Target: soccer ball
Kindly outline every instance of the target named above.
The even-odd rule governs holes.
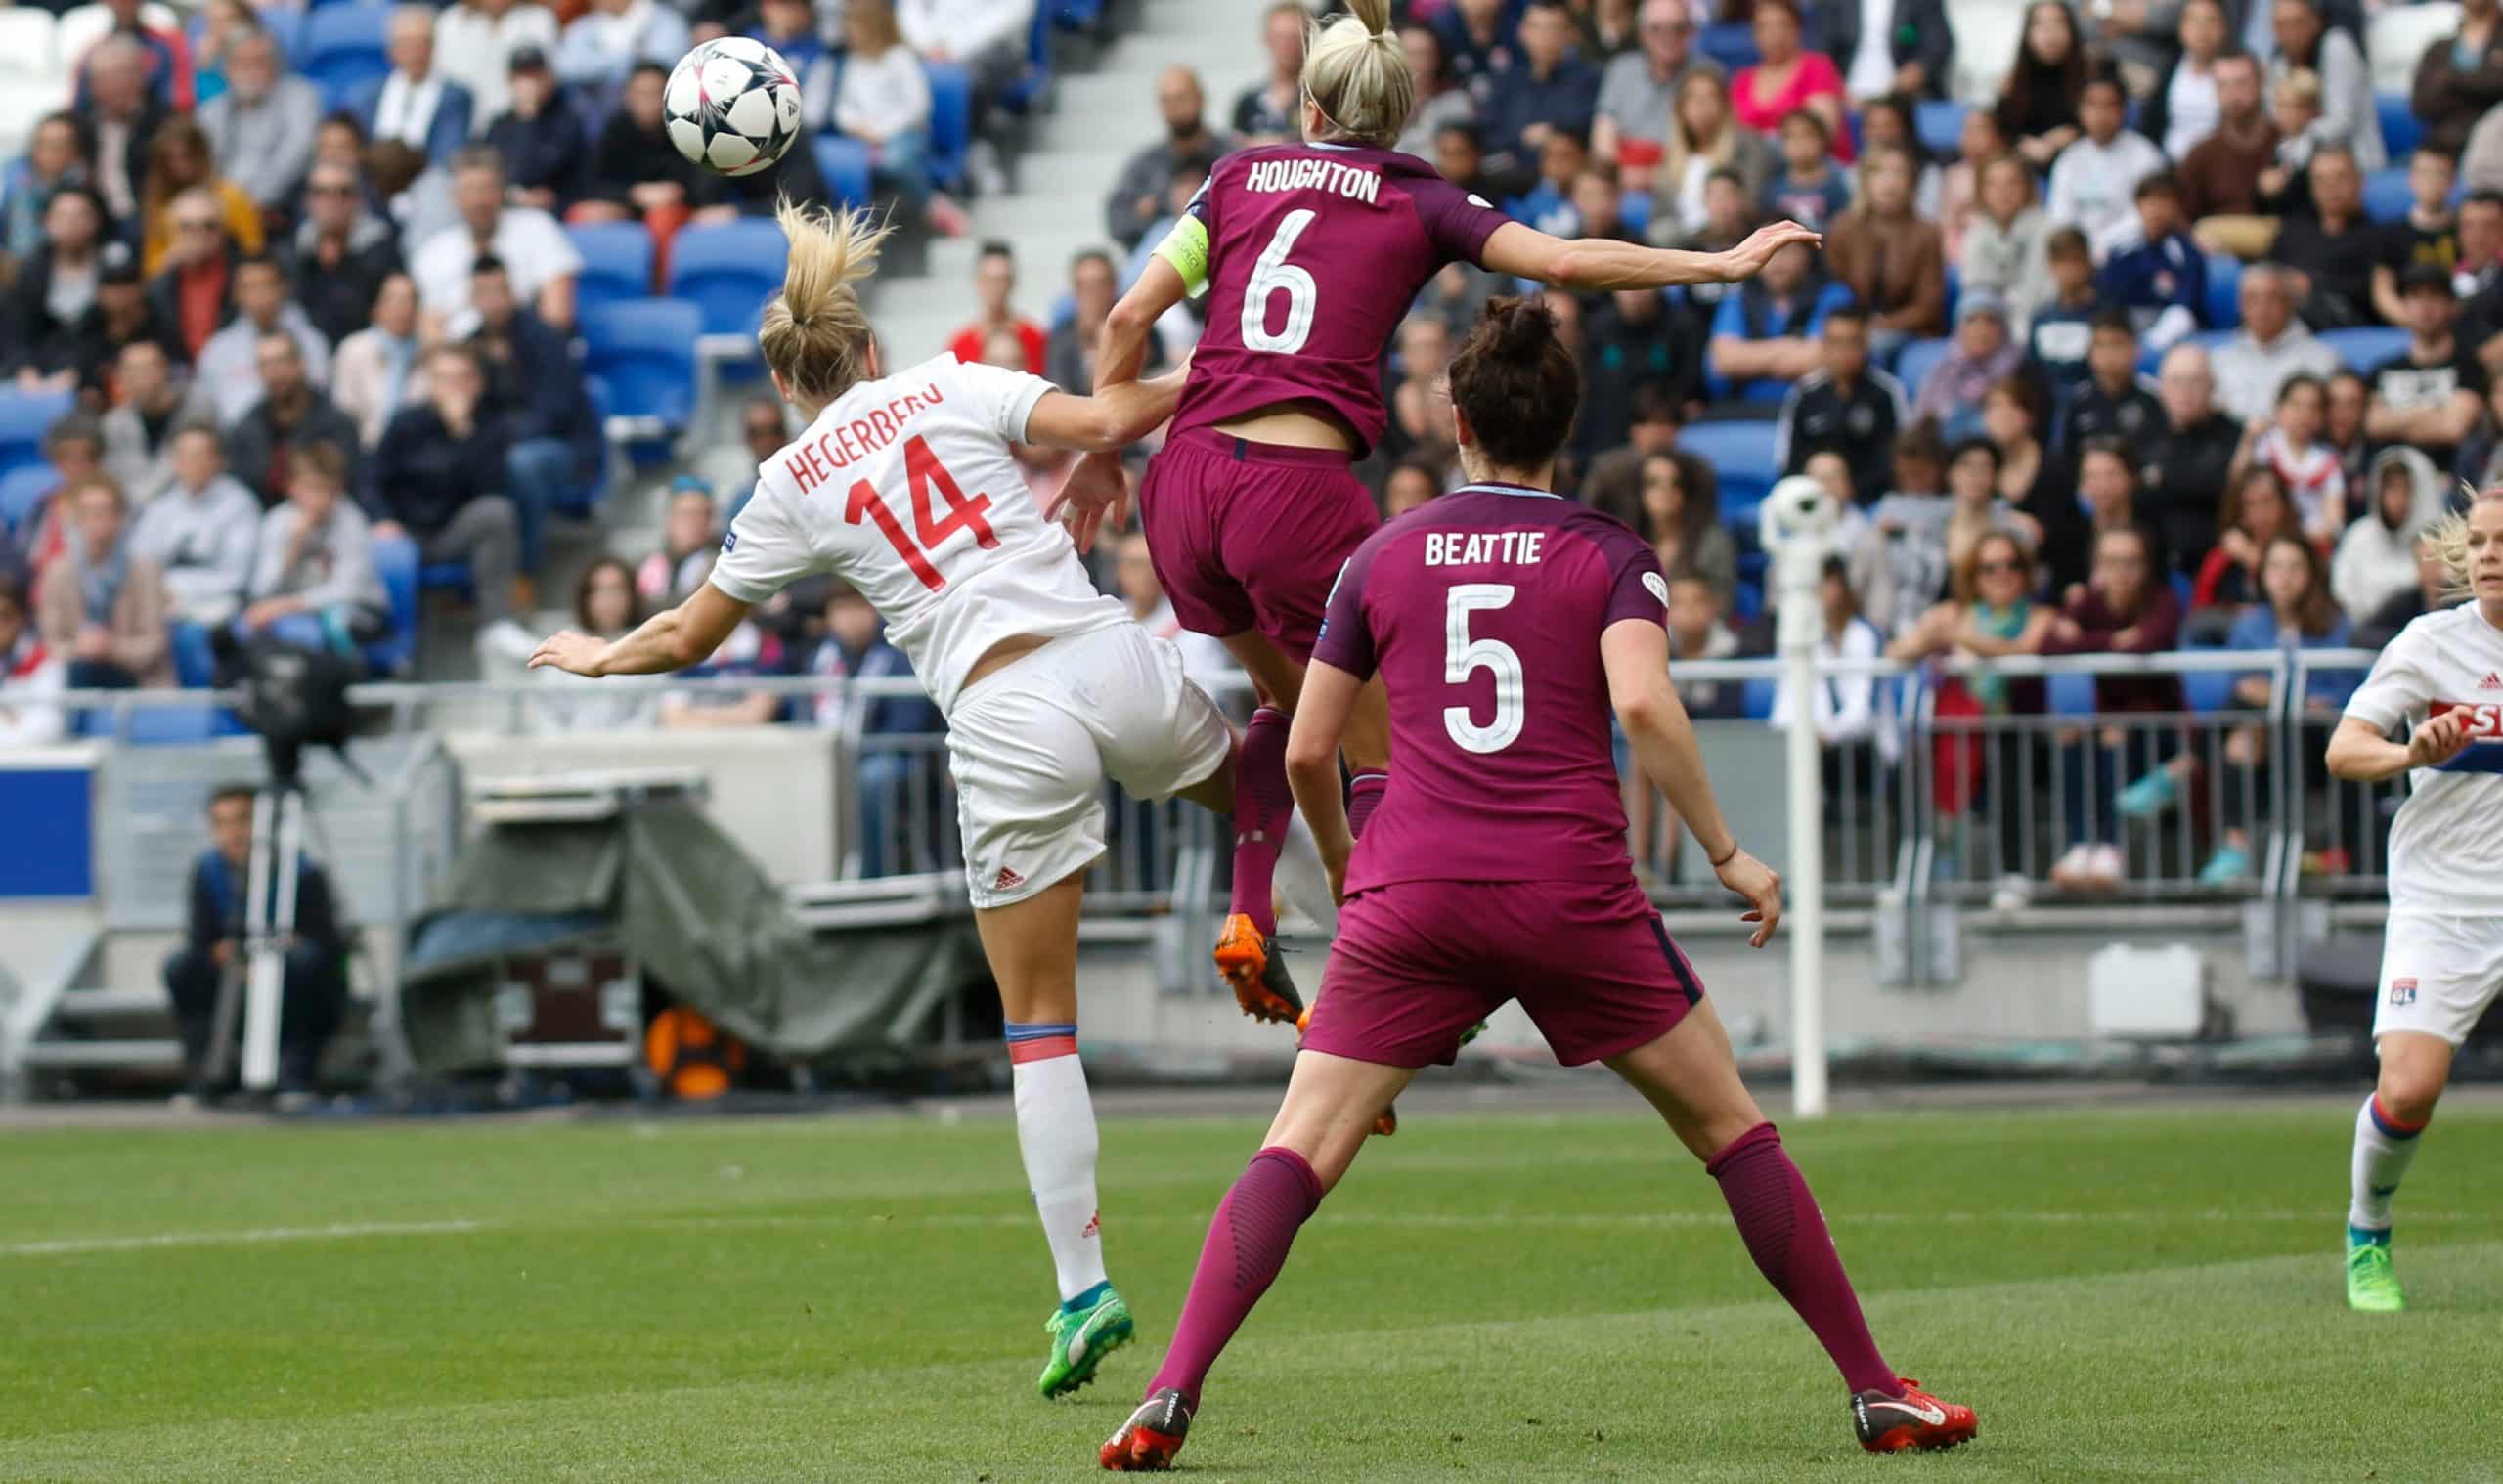
[[[687,159],[726,176],[745,176],[768,168],[780,159],[800,134],[801,90],[787,62],[769,47],[745,37],[727,37],[702,43],[681,59],[671,75],[664,96],[664,125],[671,142]]]

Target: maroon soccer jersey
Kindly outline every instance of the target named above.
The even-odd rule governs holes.
[[[1314,658],[1366,679],[1379,672],[1389,699],[1394,764],[1384,798],[1356,848],[1346,882],[1348,892],[1412,880],[1509,881],[1582,879],[1610,886],[1631,880],[1625,819],[1611,749],[1613,712],[1600,649],[1601,633],[1622,619],[1665,625],[1666,586],[1652,548],[1618,520],[1546,493],[1482,483],[1446,495],[1385,526],[1360,546],[1340,576]]]
[[[1450,261],[1477,262],[1487,238],[1508,219],[1498,208],[1449,183],[1425,161],[1398,152],[1322,144],[1290,144],[1237,153],[1220,160],[1188,210],[1209,234],[1207,319],[1173,426],[1179,432],[1222,422],[1267,405],[1295,400],[1321,401],[1357,432],[1367,450],[1380,439],[1387,421],[1381,395],[1381,363],[1396,327],[1427,281]]]

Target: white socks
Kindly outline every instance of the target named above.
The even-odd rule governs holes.
[[[2389,1117],[2375,1097],[2368,1097],[2357,1115],[2352,1164],[2349,1226],[2363,1232],[2386,1231],[2392,1226],[2392,1201],[2420,1142],[2425,1123],[2407,1127]]]
[[[1327,873],[1318,852],[1317,842],[1299,809],[1291,816],[1288,831],[1275,869],[1275,885],[1280,897],[1313,921],[1324,936],[1334,938],[1338,930],[1338,908],[1331,895]]]
[[[1055,1266],[1061,1298],[1069,1301],[1107,1282],[1099,1228],[1096,1175],[1099,1140],[1085,1078],[1076,1051],[1074,1025],[1033,1025],[1011,1023],[1005,1027],[1011,1053],[1015,1107],[1021,1155]]]

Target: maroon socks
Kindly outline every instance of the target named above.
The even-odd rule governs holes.
[[[1719,1185],[1752,1258],[1771,1285],[1791,1304],[1828,1353],[1854,1393],[1875,1389],[1891,1395],[1900,1392],[1899,1380],[1878,1352],[1818,1205],[1806,1182],[1781,1146],[1774,1124],[1760,1123],[1717,1154],[1704,1167]]]
[[[1247,726],[1238,760],[1234,820],[1236,829],[1234,867],[1229,913],[1248,915],[1266,938],[1276,936],[1273,879],[1294,807],[1285,766],[1285,756],[1291,718],[1279,709],[1264,706],[1255,710]]]
[[[1388,781],[1388,774],[1369,771],[1355,774],[1351,782],[1347,807],[1347,814],[1351,838],[1361,838],[1368,820],[1381,802]]]
[[[1196,1408],[1208,1371],[1283,1266],[1296,1232],[1324,1198],[1321,1182],[1306,1160],[1291,1149],[1270,1146],[1259,1151],[1220,1203],[1212,1219],[1171,1345],[1146,1395],[1166,1387],[1178,1388]]]

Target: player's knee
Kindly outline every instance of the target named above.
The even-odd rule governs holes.
[[[2401,1124],[2420,1125],[2430,1120],[2444,1088],[2446,1077],[2435,1068],[2384,1068],[2377,1087],[2376,1099],[2384,1115]]]

